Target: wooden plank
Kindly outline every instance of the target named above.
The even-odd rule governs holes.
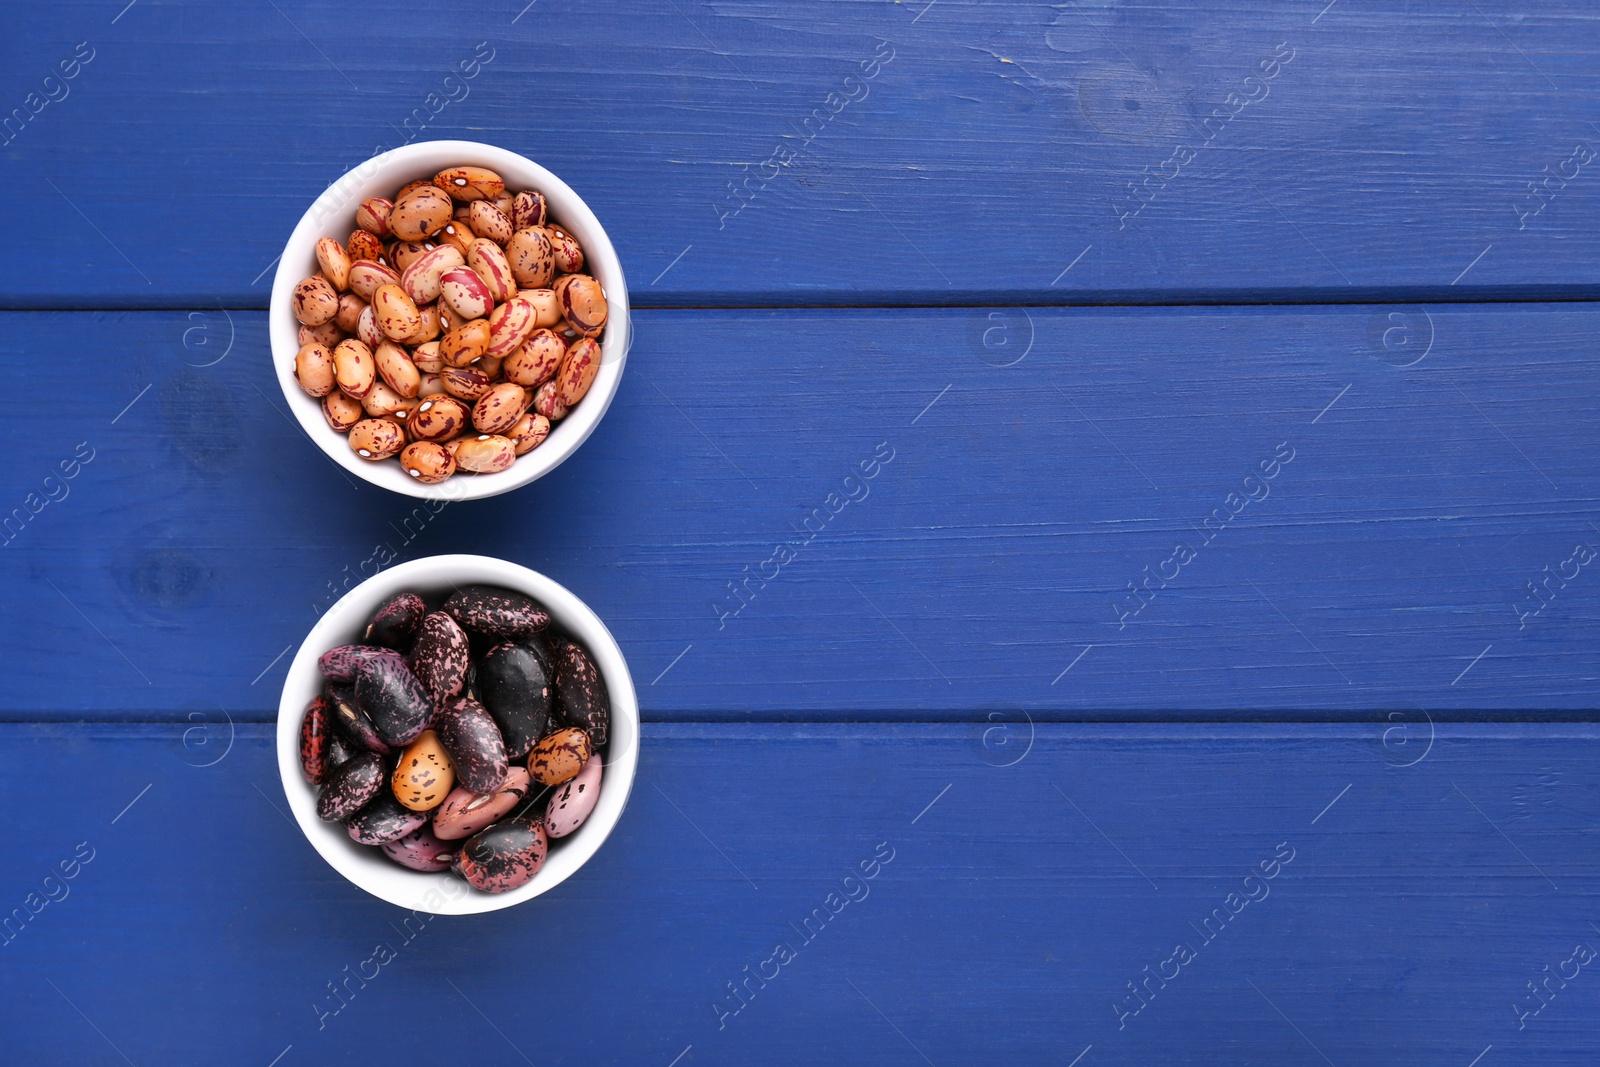
[[[1600,187],[1593,178],[1599,136],[1588,110],[1600,72],[1600,28],[1584,0],[1551,0],[1534,13],[1506,0],[1439,8],[1402,1],[1202,4],[1192,0],[1077,5],[773,0],[687,4],[658,0],[611,9],[556,0],[490,3],[467,25],[445,23],[421,0],[371,6],[70,2],[14,10],[10,36],[25,45],[6,67],[1,167],[30,206],[8,222],[13,246],[28,250],[0,267],[0,298],[8,307],[265,307],[272,259],[311,198],[354,165],[407,139],[465,137],[496,142],[546,163],[588,199],[620,248],[637,305],[1307,300],[1592,296],[1600,276]]]
[[[1356,716],[1419,706],[1444,716],[1510,709],[1553,715],[1593,707],[1600,664],[1600,582],[1583,559],[1600,541],[1594,307],[1465,305],[1414,311],[1362,308],[646,312],[617,402],[578,456],[528,490],[432,513],[346,478],[289,423],[268,374],[261,313],[9,313],[3,335],[28,372],[15,377],[0,509],[19,529],[4,546],[8,680],[0,705],[10,717],[272,715],[286,657],[335,594],[385,561],[456,550],[500,555],[547,572],[586,599],[620,638],[649,716],[971,718],[1006,708],[1042,716]],[[50,477],[82,447],[94,452],[70,482]]]
[[[973,730],[945,726],[647,725],[634,798],[615,834],[584,871],[539,901],[489,916],[421,922],[342,883],[287,820],[264,726],[242,727],[224,759],[201,768],[174,726],[0,726],[0,778],[11,806],[31,812],[10,837],[0,896],[7,911],[55,895],[0,945],[0,989],[9,1008],[0,1027],[17,1062],[222,1062],[295,1064],[376,1060],[437,1030],[480,1063],[805,1064],[841,1060],[894,1064],[1072,1063],[1089,1064],[1228,1063],[1469,1063],[1492,1044],[1493,1063],[1589,1064],[1597,1040],[1589,966],[1552,981],[1543,1006],[1526,988],[1569,961],[1575,945],[1594,946],[1600,871],[1592,846],[1600,737],[1592,724],[1441,727],[1426,753],[1386,744],[1379,726],[1043,725],[1021,760],[1001,768]],[[94,856],[66,883],[44,879],[82,847]],[[1126,986],[1174,970],[1141,1006]],[[741,1004],[726,987],[760,971]],[[1163,969],[1181,942],[1195,958]],[[781,940],[794,958],[764,967]],[[369,963],[381,943],[395,953],[387,964]],[[342,1005],[327,987],[350,980]]]

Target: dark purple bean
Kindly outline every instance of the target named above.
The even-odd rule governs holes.
[[[386,776],[382,757],[370,752],[356,756],[327,775],[318,798],[317,815],[325,821],[340,821],[354,814],[374,798],[383,787]]]
[[[422,621],[410,659],[412,670],[436,703],[441,704],[462,692],[470,663],[468,638],[452,616],[442,611],[428,614]]]
[[[332,733],[329,703],[324,697],[318,696],[309,703],[304,712],[299,737],[300,756],[303,773],[307,781],[313,785],[321,785],[328,770],[329,743]]]
[[[358,668],[354,689],[355,703],[372,723],[380,737],[390,746],[402,746],[411,742],[429,726],[433,713],[433,702],[402,657],[393,656],[364,661]]]
[[[450,869],[457,855],[451,844],[438,840],[430,825],[426,824],[400,838],[382,845],[382,851],[394,861],[411,869],[426,872],[440,872]]]
[[[329,702],[331,716],[336,726],[357,749],[387,755],[393,750],[380,736],[373,724],[356,702],[353,686],[329,682],[325,688],[325,696]]]
[[[335,769],[355,756],[359,750],[355,748],[342,732],[335,728],[330,734],[325,765],[325,774]]]
[[[493,718],[477,701],[470,698],[455,698],[439,710],[435,717],[434,726],[455,766],[457,783],[475,793],[488,793],[499,789],[509,773],[509,764],[503,738]]]
[[[545,734],[549,732],[551,709],[551,687],[539,658],[527,648],[515,643],[503,643],[491,649],[478,664],[476,696],[500,727],[509,760],[522,761]]]
[[[608,741],[610,713],[609,693],[600,671],[588,653],[578,644],[562,637],[552,636],[550,640],[552,679],[559,714],[565,723],[585,729],[597,750],[605,747]]]
[[[413,593],[401,593],[379,607],[366,628],[363,638],[364,643],[379,645],[404,652],[409,649],[426,612],[426,607],[421,597]]]
[[[403,807],[389,790],[380,790],[377,796],[357,812],[345,820],[345,826],[351,838],[361,844],[379,845],[394,841],[430,822],[431,812],[415,812]]]
[[[474,887],[490,893],[506,892],[528,883],[541,868],[548,852],[548,839],[543,825],[535,819],[524,817],[508,819],[488,828],[465,842],[456,858],[455,869]]]
[[[473,585],[463,588],[446,601],[443,609],[452,615],[461,626],[472,633],[492,638],[511,639],[525,637],[544,630],[551,621],[548,612],[530,597],[505,588]]]
[[[323,654],[318,660],[318,667],[324,678],[330,681],[346,684],[353,683],[360,663],[373,658],[399,655],[392,650],[374,645],[351,644],[337,647]]]

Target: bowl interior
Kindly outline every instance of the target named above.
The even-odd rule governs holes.
[[[431,141],[408,145],[372,158],[341,177],[311,205],[291,235],[278,266],[271,299],[270,332],[274,369],[291,411],[313,441],[345,469],[374,484],[409,496],[434,499],[477,499],[509,491],[542,477],[575,451],[600,422],[619,385],[631,337],[628,296],[621,265],[605,231],[584,200],[556,176],[531,160],[502,148],[470,141]],[[482,166],[498,172],[512,189],[539,189],[547,199],[550,218],[577,238],[585,253],[585,270],[600,282],[608,301],[608,322],[602,337],[602,363],[590,391],[532,452],[518,458],[510,469],[496,474],[461,474],[435,486],[421,484],[405,474],[397,461],[368,462],[353,453],[344,437],[326,425],[319,401],[300,390],[292,372],[299,326],[289,306],[294,285],[317,270],[315,243],[325,235],[344,241],[355,228],[355,212],[362,199],[389,196],[408,181],[429,177],[454,164]]]
[[[437,914],[474,914],[505,908],[540,895],[572,876],[598,849],[617,822],[626,803],[637,765],[639,726],[635,691],[619,647],[599,618],[571,592],[545,576],[516,564],[481,556],[457,555],[431,557],[393,566],[352,589],[324,614],[300,647],[290,667],[281,698],[276,739],[280,774],[291,811],[306,837],[327,862],[351,882],[375,896],[403,908]],[[461,586],[476,583],[499,585],[525,593],[548,607],[553,623],[586,647],[604,677],[611,700],[611,732],[599,799],[592,815],[574,834],[555,842],[543,867],[530,883],[504,894],[487,894],[472,888],[452,872],[428,874],[400,867],[373,847],[354,843],[340,823],[320,821],[315,812],[317,789],[306,782],[299,764],[299,728],[305,705],[323,689],[316,658],[330,648],[357,640],[373,610],[400,592],[417,592],[432,604]]]

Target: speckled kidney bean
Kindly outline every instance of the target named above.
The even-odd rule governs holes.
[[[352,450],[363,459],[374,461],[386,459],[399,453],[404,446],[404,433],[398,422],[385,418],[365,418],[356,423],[349,429],[348,442]]]
[[[576,727],[566,727],[555,731],[540,739],[528,755],[528,768],[533,780],[548,786],[559,785],[575,777],[593,754],[593,745],[586,732]]]
[[[505,303],[517,294],[516,282],[504,252],[500,246],[485,238],[478,238],[472,242],[466,252],[467,265],[485,282],[495,303]]]
[[[550,838],[563,838],[576,831],[592,814],[599,797],[602,783],[603,761],[601,756],[597,753],[589,758],[577,775],[558,789],[550,798],[543,817],[543,824]]]
[[[402,285],[405,272],[414,262],[435,248],[433,242],[416,242],[395,240],[386,247],[386,257],[390,265],[402,274]]]
[[[457,166],[440,171],[433,180],[434,185],[458,201],[493,200],[501,195],[506,189],[504,180],[495,172],[486,168],[471,166]]]
[[[327,681],[344,684],[353,684],[358,667],[368,659],[401,655],[393,649],[371,644],[351,644],[336,647],[322,654],[318,659],[318,670]]]
[[[504,359],[524,343],[534,328],[534,314],[531,305],[519,297],[515,297],[506,303],[496,307],[489,317],[490,339],[485,355]]]
[[[371,417],[390,416],[405,420],[414,404],[412,399],[403,397],[394,391],[382,380],[376,382],[367,396],[362,401],[363,411]]]
[[[470,415],[468,407],[453,396],[432,396],[418,405],[408,420],[408,431],[412,438],[419,441],[440,442],[450,440],[464,431],[469,423]]]
[[[309,326],[317,326],[332,320],[338,309],[338,295],[326,277],[318,274],[306,278],[296,285],[291,296],[291,309],[299,322]]]
[[[493,386],[474,404],[472,415],[473,427],[483,434],[504,434],[521,418],[531,399],[528,393],[520,386],[507,381]]]
[[[335,290],[341,292],[347,288],[351,259],[342,245],[336,240],[330,237],[323,237],[318,240],[315,246],[315,254],[322,274]]]
[[[516,454],[512,442],[504,436],[483,434],[476,437],[463,439],[455,446],[454,455],[458,468],[476,473],[497,473],[509,469],[515,460]]]
[[[511,218],[515,231],[535,226],[544,226],[546,222],[547,206],[544,195],[536,191],[523,191],[515,194]]]
[[[410,659],[413,672],[439,706],[462,691],[470,661],[469,641],[464,631],[448,612],[436,611],[425,616],[417,635]]]
[[[555,380],[558,384],[560,404],[569,408],[579,402],[591,387],[599,369],[602,352],[600,344],[590,337],[583,337],[573,343],[567,350]]]
[[[397,863],[412,870],[428,873],[442,872],[451,869],[456,854],[454,848],[437,838],[430,824],[425,823],[418,828],[402,837],[381,846],[384,854]]]
[[[435,834],[442,840],[457,840],[475,835],[505,816],[527,796],[530,788],[530,774],[521,767],[511,767],[505,781],[498,790],[486,793],[476,793],[458,786],[433,813],[432,822]]]
[[[399,284],[399,275],[389,267],[372,260],[360,259],[351,264],[348,282],[351,291],[369,304],[378,290],[384,285]]]
[[[581,246],[577,240],[558,226],[548,223],[544,228],[551,244],[556,268],[565,273],[576,273],[582,271],[584,264],[584,257]]]
[[[607,301],[599,282],[588,275],[572,274],[560,278],[554,288],[564,319],[579,333],[587,337],[597,337],[604,328],[608,311]]]
[[[440,245],[415,258],[404,270],[401,276],[401,285],[414,302],[421,305],[433,302],[440,297],[442,277],[448,272],[463,265],[465,261],[460,250],[452,245]]]
[[[309,344],[321,344],[330,348],[343,339],[344,331],[338,327],[336,319],[317,326],[309,326],[302,324],[297,329],[297,343],[302,346]]]
[[[377,645],[403,653],[410,647],[426,614],[426,607],[422,598],[415,593],[403,592],[384,601],[373,613],[364,631],[362,641],[367,644]],[[354,665],[358,667],[368,659],[379,658],[369,656]]]
[[[421,484],[439,484],[455,473],[456,467],[454,456],[444,445],[430,441],[414,441],[402,450],[400,458],[402,469]]]
[[[531,333],[521,346],[507,357],[502,367],[502,373],[508,381],[532,390],[554,376],[566,354],[567,346],[559,336],[549,329],[537,329]]]
[[[547,288],[553,279],[556,266],[553,246],[545,227],[531,226],[516,231],[506,245],[505,252],[515,278],[520,286],[526,288]]]
[[[493,719],[477,700],[468,697],[456,697],[445,703],[435,714],[435,727],[453,762],[459,784],[476,793],[494,792],[504,783],[509,772],[509,763],[500,731]]]
[[[352,266],[357,262],[363,260],[376,263],[383,263],[386,259],[386,250],[380,238],[365,230],[358,229],[352,232],[345,245],[347,253],[352,262]]]
[[[521,456],[539,446],[549,436],[551,425],[547,418],[534,412],[526,412],[518,422],[505,434],[512,442],[516,455]]]
[[[411,352],[412,361],[419,371],[425,374],[437,374],[445,364],[441,355],[439,341],[430,341],[414,347]]]
[[[383,381],[401,397],[411,398],[416,396],[420,383],[420,372],[402,346],[391,342],[383,342],[373,352],[376,369]]]
[[[466,631],[501,640],[518,640],[546,630],[550,622],[549,612],[532,597],[501,587],[474,584],[461,588],[446,601],[443,607]]]
[[[534,395],[533,407],[536,412],[553,422],[565,417],[568,410],[567,406],[561,403],[559,392],[559,383],[553,378],[537,388]]]
[[[383,760],[375,753],[368,752],[356,756],[327,775],[322,785],[317,802],[317,817],[326,821],[340,821],[352,815],[368,803],[382,788],[385,780]]]
[[[392,233],[401,240],[421,241],[436,233],[451,220],[453,209],[451,197],[440,189],[427,186],[420,186],[411,190],[397,200],[388,220]]]
[[[357,706],[369,719],[384,742],[393,747],[409,744],[429,726],[434,714],[433,702],[404,659],[383,657],[367,660],[358,665],[354,686],[354,696]]]
[[[359,402],[343,393],[335,391],[321,398],[324,417],[330,428],[340,433],[346,433],[364,417],[364,410]]]
[[[369,304],[364,306],[358,319],[356,337],[370,349],[374,349],[386,339],[377,326],[374,308]]]
[[[302,771],[309,784],[320,785],[326,776],[329,741],[333,729],[329,714],[329,706],[325,697],[319,696],[311,700],[304,711],[299,736],[299,749]]]
[[[343,821],[351,840],[364,845],[384,845],[397,840],[429,824],[432,812],[410,810],[399,802],[391,791],[380,790],[377,796],[355,814]]]
[[[536,328],[551,328],[564,320],[554,289],[550,288],[522,289],[517,295],[531,304],[534,310]]]
[[[376,197],[363,200],[357,209],[355,220],[359,228],[380,238],[389,236],[391,232],[388,221],[395,202],[386,198]]]
[[[371,350],[360,340],[346,339],[339,342],[332,354],[338,388],[351,399],[359,400],[367,395],[377,378],[376,364]]]
[[[440,243],[452,245],[464,254],[478,237],[471,229],[470,225],[466,221],[452,219],[439,230],[434,239]]]
[[[361,312],[368,304],[357,295],[350,292],[345,292],[340,295],[338,310],[333,321],[340,331],[346,334],[352,334],[356,332]]]
[[[467,367],[445,367],[440,373],[440,378],[446,392],[453,397],[470,402],[474,402],[481,398],[490,388],[491,383],[487,376],[480,372]]]
[[[331,718],[335,725],[357,749],[387,755],[393,750],[379,735],[371,722],[355,702],[353,686],[329,681],[325,686],[324,695],[329,704]]]
[[[514,232],[511,221],[489,201],[480,200],[470,203],[468,223],[478,237],[490,240],[500,245],[506,244]]]
[[[509,760],[521,762],[549,729],[552,703],[552,693],[542,660],[527,648],[514,642],[502,642],[485,653],[478,665],[475,689],[480,701],[500,727]]]
[[[398,284],[386,284],[377,289],[373,298],[373,308],[379,330],[390,340],[406,342],[420,331],[422,324],[420,312],[416,304]]]
[[[323,397],[334,391],[337,386],[333,356],[325,344],[312,343],[303,346],[297,354],[295,362],[295,376],[298,383],[305,392],[314,397]]]
[[[542,866],[548,852],[548,840],[545,827],[538,821],[525,817],[505,820],[482,831],[465,842],[456,856],[455,869],[474,887],[487,892],[495,893],[513,890],[532,880]]]
[[[609,692],[602,674],[586,650],[580,645],[558,634],[551,634],[547,639],[550,656],[551,677],[556,697],[556,707],[561,718],[570,725],[580,727],[587,732],[597,749],[606,747],[609,736],[610,708]]]
[[[473,319],[450,331],[440,342],[440,352],[446,364],[452,367],[461,368],[468,366],[486,353],[490,344],[491,328],[487,319]]]
[[[461,266],[448,271],[441,279],[441,298],[459,315],[469,320],[485,318],[494,305],[494,298],[486,282],[469,267]]]

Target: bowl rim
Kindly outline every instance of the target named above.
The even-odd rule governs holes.
[[[343,469],[378,487],[418,499],[479,500],[512,491],[547,475],[577,451],[598,426],[618,390],[633,336],[628,289],[622,265],[608,234],[585,200],[559,177],[532,159],[498,146],[468,140],[448,139],[414,142],[376,155],[342,174],[308,206],[286,242],[277,265],[269,305],[269,346],[275,375],[295,420],[316,446]],[[608,303],[607,326],[603,336],[601,366],[587,395],[554,427],[545,442],[503,472],[455,477],[431,486],[406,477],[397,463],[363,461],[323,419],[320,401],[301,390],[292,372],[299,325],[289,308],[294,285],[316,270],[314,245],[321,236],[336,236],[340,229],[332,220],[347,217],[353,231],[355,211],[364,197],[390,194],[406,180],[429,176],[450,165],[484,165],[508,178],[508,184],[538,188],[550,204],[550,215],[579,240],[585,254],[585,270],[600,281]]]
[[[636,773],[641,739],[636,690],[619,645],[601,619],[580,598],[550,577],[511,561],[471,553],[423,557],[388,567],[350,589],[313,624],[290,664],[281,693],[275,736],[281,787],[300,831],[320,856],[349,883],[390,904],[410,910],[443,915],[484,914],[520,904],[552,890],[584,867],[610,836],[627,805]],[[399,592],[463,584],[499,584],[531,595],[548,609],[554,622],[583,642],[603,676],[611,699],[612,742],[607,750],[601,795],[590,818],[549,855],[539,873],[529,883],[505,893],[489,894],[473,889],[452,872],[426,873],[406,869],[353,842],[340,822],[323,822],[315,813],[316,788],[305,781],[299,758],[299,726],[309,695],[322,689],[317,659],[324,651],[353,639],[377,605]]]

